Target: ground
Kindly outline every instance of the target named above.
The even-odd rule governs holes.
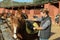
[[[50,36],[49,40],[60,40],[60,26],[54,23],[52,26],[51,30],[52,34],[51,32],[51,38]]]
[[[51,28],[51,38],[50,36],[49,40],[60,40],[60,26],[54,23]]]

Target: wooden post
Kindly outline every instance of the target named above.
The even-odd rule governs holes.
[[[35,10],[35,5],[34,7],[34,14],[32,15],[36,15]]]
[[[59,14],[60,12],[60,0],[59,2]]]
[[[12,14],[14,14],[14,11],[12,6]]]
[[[26,12],[26,5],[24,6],[25,10],[25,14]]]

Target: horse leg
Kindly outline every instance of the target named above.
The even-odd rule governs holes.
[[[14,28],[13,32],[14,32],[13,36],[16,40],[17,36],[16,33],[17,27],[15,25]]]

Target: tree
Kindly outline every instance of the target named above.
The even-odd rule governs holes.
[[[49,2],[56,2],[60,0],[58,0],[49,0]]]
[[[46,3],[50,1],[48,0],[33,0],[33,3],[40,4]]]
[[[8,2],[13,1],[11,0],[2,0]]]

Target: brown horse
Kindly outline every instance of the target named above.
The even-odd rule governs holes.
[[[9,24],[10,24],[9,26],[10,26],[11,29],[12,31],[13,36],[15,39],[17,38],[17,35],[21,38],[22,38],[21,35],[17,33],[17,28],[20,27],[20,25],[18,19],[21,20],[21,16],[20,16],[20,13],[18,12],[14,14],[11,14],[11,16],[8,19],[9,20]],[[17,34],[16,33],[17,33]]]

